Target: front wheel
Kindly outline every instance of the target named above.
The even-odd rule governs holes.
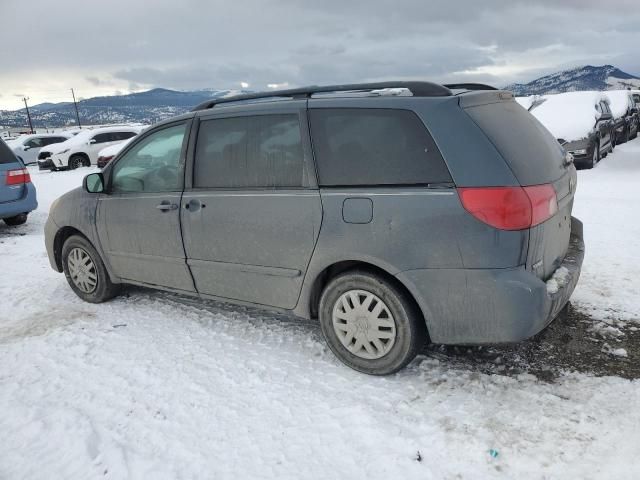
[[[344,364],[360,372],[375,375],[387,375],[397,372],[413,360],[426,340],[426,326],[413,301],[407,294],[395,285],[377,274],[366,271],[352,271],[339,275],[328,283],[321,296],[319,306],[319,314],[322,331],[329,347]]]
[[[600,145],[597,141],[594,146],[594,148],[593,153],[591,157],[590,162],[587,167],[588,169],[594,168],[596,164],[600,161],[600,148],[599,150]]]
[[[69,168],[70,169],[74,170],[81,167],[85,166],[85,159],[80,155],[73,155],[69,160],[68,164]]]
[[[78,235],[74,235],[68,238],[63,245],[62,252],[63,271],[70,286],[77,295],[84,300],[91,303],[100,303],[108,300],[116,296],[119,290],[119,284],[112,283],[108,273],[98,253],[88,240]]]
[[[26,223],[28,215],[25,213],[11,217],[3,219],[5,223],[9,226],[17,226]]]

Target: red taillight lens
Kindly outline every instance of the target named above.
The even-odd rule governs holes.
[[[552,185],[547,184],[541,185],[523,187],[531,202],[532,210],[532,217],[531,226],[535,226],[544,222],[556,214],[558,210],[557,198],[555,190]]]
[[[552,217],[557,211],[557,202],[555,190],[552,185],[538,185],[525,187],[491,187],[469,188],[458,188],[459,195],[464,208],[479,220],[493,227],[504,230],[518,230],[530,228],[543,222]]]
[[[8,170],[6,173],[6,185],[16,185],[28,183],[31,181],[29,172],[26,168],[24,169],[18,169]]]

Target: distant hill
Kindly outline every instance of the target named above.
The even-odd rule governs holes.
[[[242,91],[208,89],[195,91],[178,91],[160,88],[124,95],[96,97],[78,101],[80,120],[83,125],[130,122],[153,123],[188,111],[198,104],[209,99],[238,93]],[[75,110],[71,101],[61,103],[46,103],[30,106],[30,113],[35,128],[56,127],[76,124]],[[0,126],[14,127],[24,127],[28,125],[25,108],[13,111],[0,111]]]
[[[504,89],[512,91],[517,96],[521,96],[541,94],[560,93],[572,91],[597,90],[610,90],[631,88],[640,89],[640,78],[629,74],[611,65],[593,66],[587,65],[544,76],[525,84],[513,84],[505,86]]]

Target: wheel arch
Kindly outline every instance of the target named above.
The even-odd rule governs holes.
[[[63,272],[62,257],[62,249],[65,242],[69,237],[76,235],[80,236],[87,240],[90,244],[94,245],[89,238],[89,237],[75,227],[66,226],[59,229],[55,234],[53,248],[55,263],[58,272]]]
[[[80,152],[75,152],[69,155],[67,159],[67,166],[69,166],[72,158],[76,156],[82,157],[89,167],[91,165],[91,161],[89,156],[86,152],[78,151]]]
[[[309,317],[313,319],[318,319],[319,300],[322,293],[327,284],[334,278],[343,273],[357,270],[371,272],[383,278],[406,295],[414,305],[416,311],[419,314],[428,334],[428,323],[426,320],[426,315],[413,293],[406,285],[390,272],[382,267],[366,261],[360,260],[344,260],[330,264],[320,271],[314,278],[309,289],[305,303]]]

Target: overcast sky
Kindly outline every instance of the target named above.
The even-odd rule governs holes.
[[[30,103],[70,100],[69,88],[74,87],[77,96],[85,98],[162,87],[177,89],[215,88],[222,89],[246,87],[259,91],[278,84],[288,86],[394,79],[425,79],[439,81],[484,81],[500,86],[515,81],[526,81],[557,70],[584,64],[613,64],[627,72],[640,76],[640,8],[637,0],[461,0],[435,3],[424,0],[312,0],[250,0],[218,1],[196,0],[0,0],[0,108],[20,108],[22,95],[30,96]]]

